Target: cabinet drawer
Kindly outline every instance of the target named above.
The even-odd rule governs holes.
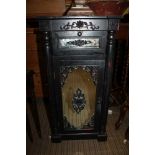
[[[105,31],[98,31],[94,32],[86,31],[63,31],[61,32],[54,32],[52,36],[53,47],[54,55],[81,55],[92,54],[96,54],[98,53],[103,55],[106,49],[107,36],[107,32]]]
[[[55,31],[60,30],[58,31],[63,31],[78,30],[87,30],[94,31],[103,30],[107,30],[108,28],[108,20],[104,19],[103,20],[97,19],[71,19],[65,20],[62,19],[58,20],[53,20],[52,23],[52,29]]]

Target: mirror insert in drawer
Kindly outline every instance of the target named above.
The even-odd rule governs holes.
[[[103,53],[105,52],[106,48],[107,37],[107,32],[105,31],[99,31],[95,32],[89,31],[73,31],[65,32],[67,31],[63,31],[59,32],[54,32],[52,36],[53,46],[54,55],[71,54],[71,55],[86,54],[95,54],[96,52]],[[70,51],[75,51],[73,52],[68,52]],[[83,50],[82,54],[81,51],[81,50]]]
[[[99,48],[99,38],[80,38],[82,39],[74,38],[67,39],[61,38],[63,39],[59,39],[59,48]]]

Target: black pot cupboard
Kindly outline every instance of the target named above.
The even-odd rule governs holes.
[[[39,17],[39,32],[42,36],[40,41],[43,47],[43,51],[46,55],[47,68],[46,66],[48,81],[50,103],[52,107],[52,115],[51,119],[52,123],[52,142],[59,142],[64,139],[79,139],[96,138],[100,141],[104,141],[107,140],[106,128],[108,108],[108,98],[111,84],[113,68],[113,63],[115,44],[115,31],[117,31],[119,27],[119,21],[120,17],[114,16],[107,17],[107,16],[65,16],[61,17]]]

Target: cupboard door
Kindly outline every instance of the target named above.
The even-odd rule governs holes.
[[[98,104],[101,104],[103,90],[104,72],[104,61],[102,60],[83,60],[85,61],[77,60],[59,60],[59,61],[55,63],[55,71],[56,97],[58,102],[58,106],[60,126],[61,126],[63,132],[77,131],[81,132],[98,130],[97,129],[97,116],[100,116],[96,113],[100,113],[100,111],[97,111]]]

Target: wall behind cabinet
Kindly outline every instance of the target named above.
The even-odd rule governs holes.
[[[44,15],[59,16],[61,16],[65,11],[65,0],[26,0],[26,11],[27,17],[32,17]]]

